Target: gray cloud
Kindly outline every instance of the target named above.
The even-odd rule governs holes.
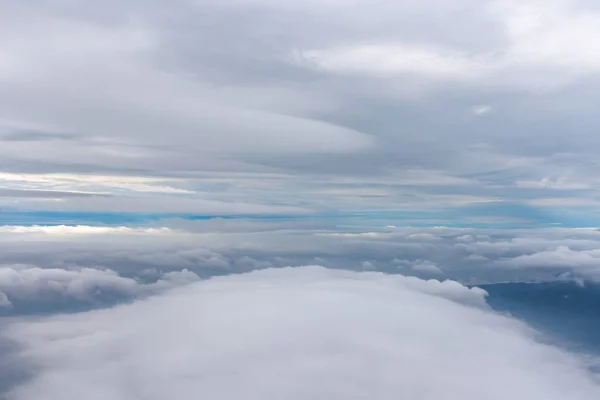
[[[97,196],[102,197],[107,195],[96,193],[87,193],[83,192],[63,191],[41,190],[5,189],[0,188],[0,197],[25,198],[40,198],[44,199],[63,198],[76,197],[74,198],[89,197],[95,197]]]
[[[228,192],[197,195],[197,201],[235,196],[291,206],[297,192],[315,193],[304,200],[307,208],[406,208],[425,203],[447,207],[447,192],[459,193],[468,204],[495,197],[521,203],[535,202],[535,207],[564,209],[569,203],[555,201],[558,186],[571,204],[584,198],[593,206],[598,204],[594,130],[599,121],[592,105],[597,95],[599,57],[588,39],[598,35],[599,11],[581,2],[499,1],[379,2],[377,8],[365,0],[341,3],[319,0],[278,4],[260,1],[178,1],[166,8],[157,2],[105,2],[101,8],[79,2],[37,1],[26,4],[7,3],[2,6],[3,59],[0,69],[2,92],[0,170],[18,172],[63,172],[184,178],[184,187],[198,186],[199,178],[224,173],[289,174],[285,185],[255,186],[257,180],[231,179]],[[333,195],[323,188],[351,178],[355,189],[369,185],[383,187],[398,179],[398,184],[376,198]],[[410,186],[398,174],[410,170],[443,175],[456,183]],[[170,200],[161,198],[149,200],[148,209],[159,210]],[[86,202],[86,209],[108,210],[108,202]]]
[[[316,264],[338,269],[371,270],[436,279],[452,279],[469,284],[502,282],[547,281],[570,278],[597,280],[600,275],[600,235],[596,229],[578,229],[556,228],[516,230],[487,228],[411,227],[372,227],[368,229],[336,229],[330,225],[309,224],[302,220],[262,221],[217,219],[205,221],[166,220],[151,228],[103,227],[0,227],[0,265],[27,265],[40,268],[69,269],[78,268],[109,269],[127,277],[146,279],[146,272],[158,279],[162,273],[187,269],[202,277],[244,272],[256,269]]]
[[[19,141],[28,142],[37,141],[60,140],[65,140],[72,139],[76,136],[72,135],[65,134],[46,132],[26,131],[16,132],[11,132],[2,136],[0,140],[7,141]]]
[[[73,268],[69,269],[49,268],[42,268],[33,266],[15,265],[15,266],[0,266],[0,312],[16,312],[17,314],[30,312],[67,310],[83,306],[95,306],[108,305],[116,301],[123,301],[142,296],[159,293],[161,291],[198,280],[198,276],[186,270],[166,273],[159,276],[153,281],[146,283],[130,278],[121,276],[114,271],[89,268]]]

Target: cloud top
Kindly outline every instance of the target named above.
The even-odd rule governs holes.
[[[188,399],[199,395],[216,400],[281,398],[290,399],[472,399],[484,397],[488,399],[598,399],[600,388],[577,359],[559,350],[536,342],[534,333],[518,322],[498,315],[486,308],[483,291],[469,289],[457,283],[432,281],[381,274],[329,270],[317,267],[266,270],[208,280],[174,290],[162,295],[111,309],[14,324],[6,332],[6,336],[22,345],[21,358],[32,366],[34,377],[10,393],[10,400],[64,399]]]
[[[81,304],[98,305],[116,300],[124,300],[140,296],[155,294],[167,289],[193,282],[199,279],[197,275],[187,270],[169,272],[159,276],[153,283],[144,283],[137,279],[121,276],[116,271],[91,268],[75,268],[71,269],[53,268],[43,268],[30,266],[17,265],[0,267],[0,311],[17,307],[19,312],[31,308],[47,308],[65,303],[77,306]]]

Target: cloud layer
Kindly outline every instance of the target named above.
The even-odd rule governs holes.
[[[398,398],[441,399],[465,399],[485,397],[491,399],[597,399],[600,389],[577,358],[535,341],[534,333],[521,324],[491,312],[484,305],[484,293],[450,282],[444,283],[371,273],[333,271],[315,267],[263,271],[209,280],[153,298],[107,310],[14,324],[4,334],[22,346],[21,361],[29,362],[34,373],[32,379],[17,388],[7,397],[12,400],[61,399],[187,399],[200,393],[213,399],[263,399],[268,398],[305,399],[394,399]]]
[[[334,226],[331,221],[292,218],[272,219],[216,219],[200,221],[177,219],[162,220],[153,225],[133,227],[119,226],[0,226],[0,290],[7,313],[16,314],[47,310],[68,310],[74,304],[92,306],[106,304],[107,299],[131,299],[161,290],[166,283],[183,284],[198,278],[239,273],[258,269],[316,264],[338,269],[377,271],[440,280],[451,279],[470,284],[567,280],[600,281],[600,234],[597,229],[557,228],[532,229],[378,226],[375,220],[354,219],[355,226]],[[168,280],[180,275],[181,280]]]
[[[329,218],[217,219],[195,221],[178,219],[161,220],[151,225],[134,227],[118,226],[0,226],[0,264],[6,266],[25,265],[43,268],[96,268],[111,269],[127,276],[140,276],[141,271],[148,270],[167,272],[188,269],[202,276],[249,271],[258,268],[306,265],[312,263],[345,269],[371,269],[438,279],[449,278],[472,283],[510,281],[553,280],[564,273],[585,279],[600,280],[600,234],[597,229],[561,228],[538,228],[520,229],[480,227],[381,226],[379,220],[342,218],[343,225],[336,226]]]
[[[69,311],[83,306],[88,307],[105,306],[116,302],[120,302],[157,293],[170,288],[190,283],[199,280],[197,275],[187,270],[169,272],[157,277],[154,271],[146,271],[148,283],[140,282],[140,280],[121,276],[116,271],[91,268],[72,268],[68,269],[35,267],[29,266],[18,265],[10,267],[6,266],[0,267],[0,312],[10,312],[14,309],[19,313],[62,310]]]
[[[595,132],[599,122],[594,108],[600,83],[600,58],[593,39],[599,35],[600,12],[590,1],[434,0],[419,2],[380,1],[376,7],[366,0],[336,2],[323,0],[279,2],[249,1],[175,0],[167,10],[158,2],[104,2],[101,9],[80,1],[34,1],[26,3],[6,2],[0,6],[0,86],[0,208],[14,210],[103,211],[205,214],[286,214],[310,210],[321,212],[383,209],[408,210],[475,208],[483,203],[496,202],[495,218],[517,218],[515,204],[542,213],[569,214],[576,204],[584,215],[599,206]]]

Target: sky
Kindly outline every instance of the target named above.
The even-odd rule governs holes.
[[[446,216],[523,223],[552,223],[593,226],[597,223],[597,114],[595,109],[600,55],[593,39],[600,33],[600,11],[592,1],[474,1],[460,0],[396,1],[322,0],[269,2],[256,0],[197,1],[111,1],[101,2],[56,0],[10,1],[3,2],[1,21],[0,96],[0,206],[4,213],[29,211],[219,215],[315,214],[391,210],[418,214],[437,210],[437,222],[444,225]]]
[[[211,399],[406,399],[535,398],[598,399],[600,377],[586,366],[600,353],[576,354],[545,338],[526,321],[493,309],[487,292],[473,285],[574,282],[581,289],[600,284],[600,176],[597,103],[600,99],[600,6],[591,0],[120,0],[5,0],[0,3],[0,400],[103,399],[190,399],[200,393]]]

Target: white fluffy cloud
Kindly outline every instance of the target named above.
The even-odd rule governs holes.
[[[591,400],[600,397],[600,388],[577,358],[553,347],[537,343],[533,333],[520,323],[489,311],[484,304],[484,292],[467,288],[455,283],[431,281],[372,273],[333,271],[315,267],[263,271],[212,279],[129,305],[81,314],[15,323],[3,333],[21,346],[17,362],[27,362],[34,375],[8,395],[9,400],[132,399],[187,399],[199,396],[217,400],[278,398],[282,399],[479,399],[556,399]]]
[[[0,307],[11,308],[17,302],[27,305],[66,301],[73,301],[91,303],[102,300],[103,296],[120,296],[128,298],[146,295],[154,293],[198,280],[198,276],[192,272],[185,270],[163,274],[158,280],[152,283],[144,284],[132,278],[120,276],[116,271],[91,268],[60,269],[56,268],[46,268],[18,265],[0,267]]]
[[[42,268],[68,269],[73,268],[111,269],[122,275],[138,277],[143,270],[154,270],[159,275],[164,272],[187,269],[201,276],[240,272],[272,267],[299,266],[315,263],[336,268],[373,270],[414,275],[425,278],[446,278],[472,283],[486,283],[531,280],[554,280],[559,273],[570,272],[583,279],[599,280],[600,276],[600,232],[596,229],[574,229],[558,228],[516,229],[378,226],[370,220],[367,228],[342,226],[335,227],[322,220],[311,221],[295,218],[271,219],[216,219],[203,221],[165,220],[146,227],[101,226],[0,226],[0,266],[26,265]]]
[[[537,268],[545,269],[552,268],[562,271],[574,272],[582,276],[596,281],[600,280],[600,249],[590,250],[574,250],[565,245],[559,245],[554,248],[520,256],[510,259],[500,261],[499,264],[507,265],[516,269]]]

